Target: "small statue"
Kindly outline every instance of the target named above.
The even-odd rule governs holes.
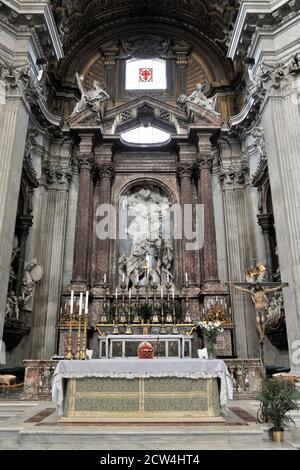
[[[235,285],[234,283],[230,283],[229,285],[240,291],[251,295],[252,300],[255,306],[256,314],[256,323],[260,338],[260,342],[264,342],[265,338],[265,315],[268,310],[269,306],[269,302],[266,294],[277,292],[287,285],[282,283],[280,286],[273,288],[265,289],[258,283],[254,283],[250,289],[246,289]]]
[[[298,54],[296,54],[293,59],[289,67],[289,73],[294,75],[299,74],[300,70],[300,61],[298,57]]]
[[[32,310],[32,306],[34,293],[36,285],[43,277],[43,268],[38,264],[36,259],[29,263],[26,264],[23,278],[22,289],[22,298],[24,303],[24,307],[28,310]]]
[[[76,104],[75,108],[71,116],[72,117],[85,110],[89,108],[98,113],[102,110],[104,102],[109,101],[110,97],[103,87],[99,86],[98,82],[94,81],[93,90],[86,90],[83,84],[83,77],[76,73],[76,77],[78,86],[81,93],[81,97],[80,101]]]
[[[20,316],[19,301],[20,299],[17,298],[14,291],[11,291],[7,298],[6,302],[6,306],[5,317],[9,320],[18,320]]]
[[[276,293],[272,299],[271,299],[269,308],[268,309],[268,314],[266,318],[266,323],[272,327],[273,328],[277,328],[280,324],[284,317],[283,303],[283,299],[281,295],[276,296]]]

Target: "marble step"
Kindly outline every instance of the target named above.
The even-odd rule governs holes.
[[[8,426],[10,427],[5,426],[5,421],[4,423],[0,423],[0,442],[7,440],[15,440],[13,441],[17,442],[19,437],[19,432],[21,431],[22,427],[12,426]]]
[[[206,436],[211,438],[218,437],[223,437],[229,439],[234,436],[240,436],[247,441],[247,438],[252,439],[256,436],[260,441],[264,433],[259,429],[240,429],[236,430],[220,429],[212,429],[210,427],[195,430],[190,428],[175,429],[170,427],[157,429],[139,428],[134,429],[130,428],[126,428],[94,429],[90,430],[85,427],[81,427],[77,430],[71,429],[63,429],[55,427],[57,429],[22,429],[19,433],[19,443],[26,443],[34,442],[43,443],[49,443],[54,444],[62,442],[65,444],[73,444],[77,442],[93,444],[99,444],[102,440],[116,439],[124,442],[128,439],[138,438],[142,435],[146,439],[152,439],[156,440],[163,436],[178,437],[178,439],[188,436],[203,438]]]
[[[17,412],[12,412],[4,411],[0,410],[0,422],[2,422],[15,416],[19,413]]]
[[[25,402],[19,401],[15,402],[9,401],[0,401],[0,415],[2,413],[1,412],[5,412],[9,413],[11,412],[16,414],[17,413],[21,413],[33,407],[38,405],[38,403],[36,402]]]

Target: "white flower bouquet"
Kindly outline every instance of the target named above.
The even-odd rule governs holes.
[[[208,354],[208,357],[211,358],[214,356],[214,346],[217,340],[218,334],[224,331],[221,327],[221,322],[217,321],[213,322],[209,321],[201,321],[198,323],[198,327],[200,328],[203,335]]]

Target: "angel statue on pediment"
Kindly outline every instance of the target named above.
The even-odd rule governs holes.
[[[190,102],[203,108],[219,116],[220,114],[215,111],[215,97],[211,98],[207,98],[205,94],[203,92],[205,86],[203,84],[199,83],[196,86],[196,90],[192,92],[189,96],[185,95],[180,95],[177,101],[177,105],[180,109],[184,109],[187,102]]]
[[[76,104],[75,108],[71,116],[72,117],[89,108],[98,113],[102,111],[103,106],[104,102],[109,101],[110,97],[106,90],[96,81],[94,81],[93,88],[90,90],[86,90],[83,83],[84,77],[76,73],[76,78],[79,89],[81,93],[81,97],[80,101]]]

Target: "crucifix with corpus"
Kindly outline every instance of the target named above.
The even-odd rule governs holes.
[[[289,287],[287,283],[265,282],[263,280],[266,274],[266,270],[265,265],[253,263],[252,267],[246,272],[246,276],[247,282],[231,282],[227,284],[232,287],[240,291],[250,295],[254,304],[256,312],[256,324],[259,335],[260,344],[263,344],[265,340],[265,318],[269,305],[267,294],[273,293],[280,290],[285,287]]]

